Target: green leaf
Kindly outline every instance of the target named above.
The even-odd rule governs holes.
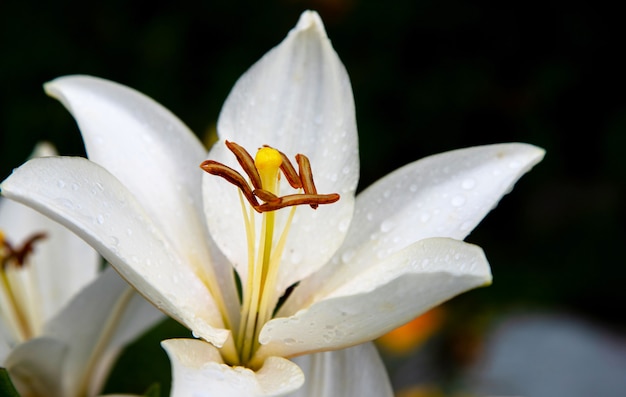
[[[156,383],[154,384],[152,384],[144,394],[143,396],[146,397],[160,397],[161,395],[160,384]]]
[[[11,381],[8,373],[5,368],[0,368],[0,396],[7,397],[21,397],[13,385]],[[153,396],[151,394],[150,397],[158,397],[158,395]]]

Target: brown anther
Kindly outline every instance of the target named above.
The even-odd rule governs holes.
[[[299,173],[301,180],[302,185],[304,190],[306,194],[314,195],[318,194],[313,180],[313,177],[309,159],[305,156],[301,154],[297,154],[296,159],[298,163],[299,169]],[[311,204],[311,208],[315,209],[317,208],[317,204]]]
[[[330,204],[339,200],[340,196],[339,194],[334,193],[332,194],[319,195],[299,194],[293,194],[279,197],[279,201],[267,202],[260,205],[258,209],[254,208],[259,212],[275,211],[289,206],[302,205],[308,205],[317,208],[319,204]]]
[[[3,243],[4,247],[6,250],[6,255],[2,259],[1,265],[3,269],[6,267],[10,260],[14,260],[17,267],[22,267],[25,263],[28,256],[29,255],[34,252],[34,248],[35,242],[46,238],[47,234],[43,232],[40,232],[35,234],[25,241],[21,247],[17,249],[12,246],[8,241],[4,240]]]
[[[271,203],[279,202],[280,198],[274,194],[266,190],[262,189],[255,189],[253,192],[254,195],[259,198],[265,202],[273,202]]]
[[[210,174],[222,177],[239,188],[253,207],[258,206],[259,204],[251,189],[242,175],[235,170],[225,165],[212,160],[205,160],[199,167]]]
[[[236,157],[239,163],[244,171],[249,177],[252,184],[255,189],[262,189],[262,184],[260,176],[256,168],[254,160],[250,154],[241,146],[233,142],[225,141],[226,146],[231,150]]]
[[[301,185],[300,177],[296,171],[292,164],[286,155],[282,151],[278,151],[282,159],[282,162],[280,168],[285,176],[290,186],[296,189],[302,188],[302,183]]]
[[[286,207],[298,205],[307,205],[316,210],[320,204],[330,204],[339,200],[340,195],[336,193],[328,194],[318,194],[314,183],[309,159],[304,154],[297,154],[298,173],[285,154],[279,151],[282,161],[280,168],[292,188],[297,189],[303,189],[304,193],[293,194],[279,197],[263,188],[260,176],[252,157],[244,148],[233,142],[225,141],[227,146],[236,157],[241,166],[250,179],[253,186],[252,189],[243,176],[235,170],[225,165],[212,160],[205,160],[200,166],[203,170],[213,175],[219,176],[238,187],[246,198],[251,206],[259,213],[278,210]],[[261,199],[264,203],[260,205],[257,198]]]

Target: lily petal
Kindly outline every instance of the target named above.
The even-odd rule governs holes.
[[[377,265],[357,274],[349,281],[327,295],[315,297],[311,306],[288,317],[278,317],[268,322],[263,328],[259,338],[261,345],[258,359],[275,355],[286,357],[319,351],[339,349],[369,341],[407,322],[433,307],[467,290],[490,283],[491,275],[488,263],[480,247],[447,238],[434,238],[419,241],[381,261]],[[282,308],[278,316],[285,315]]]
[[[200,340],[186,339],[171,339],[163,341],[162,345],[170,357],[173,375],[171,397],[184,397],[191,396],[202,397],[225,396],[234,397],[279,396],[297,389],[304,381],[304,377],[299,367],[290,361],[279,357],[269,357],[260,369],[255,372],[245,367],[233,367],[223,364],[220,354],[213,346]]]
[[[98,279],[84,290],[56,317],[47,326],[41,341],[31,342],[18,346],[7,360],[7,367],[13,378],[14,369],[21,368],[16,376],[22,380],[37,378],[42,379],[34,385],[39,388],[43,386],[46,392],[37,395],[54,396],[49,390],[60,384],[64,392],[55,395],[60,397],[71,395],[95,395],[101,388],[117,355],[122,347],[137,337],[165,316],[131,289],[132,288],[116,274],[114,268],[108,268]],[[46,359],[32,360],[43,344],[51,344],[56,347],[44,347],[44,351],[51,350],[52,357],[46,354]],[[28,395],[27,389],[20,388],[22,394]]]
[[[0,186],[4,195],[29,206],[58,221],[75,232],[102,254],[120,273],[130,283],[151,302],[200,336],[221,347],[229,337],[229,331],[225,330],[220,312],[207,288],[171,247],[134,198],[118,180],[98,165],[83,158],[60,157],[32,159],[13,172]]]
[[[5,364],[10,375],[11,381],[21,395],[46,396],[56,397],[64,395],[63,384],[59,381],[58,372],[60,366],[59,363],[63,362],[67,353],[68,346],[52,338],[46,337],[39,337],[18,346],[11,354]]]
[[[214,283],[214,289],[221,283],[225,295],[229,294],[236,298],[235,285],[231,266],[213,268],[211,259],[206,248],[208,234],[202,218],[203,214],[201,193],[202,173],[198,166],[206,158],[206,151],[196,136],[171,112],[145,95],[125,86],[106,80],[89,76],[67,76],[53,80],[45,85],[46,92],[61,101],[76,119],[85,144],[89,159],[101,165],[123,183],[132,193],[181,256],[191,257],[186,263],[205,280],[219,279],[220,283]]]
[[[291,296],[287,306],[300,307],[313,295],[334,289],[351,279],[354,273],[360,272],[417,241],[431,237],[446,237],[461,240],[496,206],[501,197],[510,191],[517,180],[544,157],[544,150],[528,144],[511,143],[482,146],[456,150],[427,157],[407,165],[393,172],[369,187],[358,196],[355,215],[344,243],[333,259],[319,272],[301,283]]]
[[[41,232],[45,234],[45,238],[38,242],[34,248],[33,254],[29,258],[29,266],[33,266],[33,273],[37,283],[41,307],[42,324],[58,313],[69,301],[76,294],[96,277],[100,263],[97,252],[73,233],[55,222],[28,207],[16,202],[3,198],[0,202],[0,229],[4,231],[12,243],[19,245],[35,234]]]
[[[364,343],[350,348],[296,357],[293,361],[300,366],[305,375],[305,386],[287,396],[292,397],[378,397],[393,396],[392,388],[384,365],[373,343]]]
[[[288,236],[315,236],[315,238],[289,238],[285,249],[286,255],[286,266],[280,267],[279,288],[283,289],[313,272],[329,259],[343,241],[353,212],[353,197],[359,174],[357,138],[353,98],[348,75],[328,39],[319,15],[314,12],[308,11],[303,13],[297,25],[282,43],[270,51],[239,79],[227,99],[220,115],[218,129],[219,139],[234,141],[253,153],[264,144],[275,147],[292,159],[299,152],[309,157],[317,189],[321,193],[339,193],[342,197],[337,203],[320,207],[316,210],[306,207],[298,208]],[[219,246],[236,267],[242,278],[246,278],[247,250],[244,225],[237,188],[220,179],[206,174],[204,183],[205,209],[209,227]],[[239,169],[233,156],[221,142],[211,149],[209,158]],[[289,210],[277,211],[277,224],[283,224]],[[282,183],[281,195],[286,195],[288,184]]]

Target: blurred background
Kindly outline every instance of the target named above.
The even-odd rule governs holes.
[[[494,271],[494,285],[460,296],[401,331],[405,337],[399,347],[383,340],[380,345],[399,396],[525,395],[530,396],[621,396],[626,388],[625,248],[626,112],[622,14],[603,5],[577,1],[503,2],[444,0],[398,0],[390,3],[371,0],[322,0],[132,2],[117,0],[90,2],[67,0],[47,2],[0,0],[0,178],[4,178],[27,158],[36,142],[49,139],[64,155],[85,155],[74,121],[58,102],[45,96],[41,84],[63,74],[89,74],[117,81],[141,91],[166,106],[202,137],[213,129],[222,103],[235,81],[255,61],[284,38],[304,9],[319,10],[329,35],[352,80],[360,139],[361,189],[397,167],[430,154],[474,145],[515,141],[531,143],[547,149],[546,159],[531,171],[467,239],[484,248]],[[112,375],[106,391],[144,392],[155,381],[168,390],[169,365],[157,342],[168,336],[188,335],[186,329],[167,321],[129,349]]]

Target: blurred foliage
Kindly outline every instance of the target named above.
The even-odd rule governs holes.
[[[494,286],[466,294],[446,306],[456,324],[473,324],[489,313],[520,307],[554,307],[581,314],[618,330],[626,325],[622,311],[625,301],[622,290],[626,274],[622,244],[626,241],[625,188],[626,102],[623,95],[625,62],[621,59],[622,14],[604,4],[578,1],[502,2],[443,0],[411,0],[388,2],[369,0],[294,0],[210,2],[121,1],[81,2],[73,0],[41,1],[0,1],[0,177],[4,177],[27,157],[36,141],[47,139],[56,144],[62,154],[84,155],[83,145],[71,116],[57,102],[43,95],[41,83],[62,75],[80,73],[96,75],[129,85],[163,103],[201,136],[215,124],[222,103],[235,81],[250,65],[283,38],[305,8],[319,9],[330,36],[352,79],[360,137],[362,168],[361,189],[404,163],[435,153],[472,145],[512,141],[529,142],[547,149],[547,158],[519,182],[513,194],[505,199],[468,239],[484,247],[494,272]],[[129,366],[150,367],[159,354],[167,361],[162,352],[143,355]],[[151,337],[153,342],[181,332],[164,327]],[[140,385],[141,393],[162,375],[155,369],[155,376]]]

